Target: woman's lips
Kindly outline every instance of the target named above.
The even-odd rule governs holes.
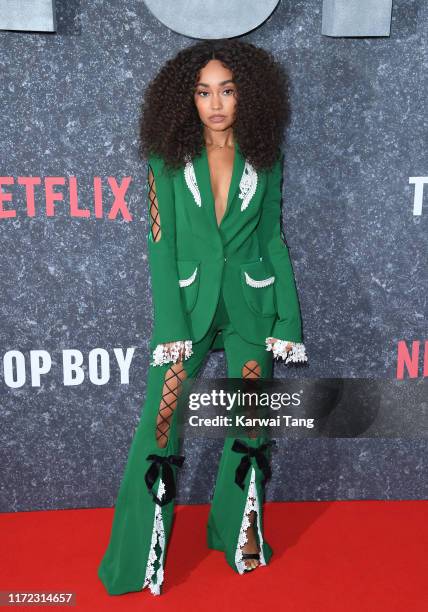
[[[209,117],[210,121],[217,123],[223,122],[224,121],[226,117],[222,115],[214,115]]]

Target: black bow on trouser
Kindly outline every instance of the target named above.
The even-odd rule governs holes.
[[[184,456],[174,455],[165,456],[154,454],[149,454],[146,459],[154,462],[152,464],[148,469],[145,475],[145,481],[149,491],[152,495],[155,502],[161,506],[165,505],[171,501],[176,495],[176,489],[173,470],[171,466],[174,465],[181,467],[185,458]],[[152,489],[158,477],[160,469],[161,465],[161,477],[165,487],[165,492],[161,501]]]
[[[267,459],[264,452],[268,447],[276,444],[276,440],[271,440],[256,448],[248,445],[243,441],[236,438],[232,446],[232,450],[239,453],[245,453],[238,466],[235,473],[235,483],[243,490],[245,478],[251,465],[251,458],[255,457],[258,467],[263,473],[264,477],[260,486],[264,486],[266,482],[271,476],[271,470]]]

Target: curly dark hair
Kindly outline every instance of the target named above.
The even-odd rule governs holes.
[[[250,43],[237,40],[218,39],[203,41],[179,51],[175,57],[167,61],[148,86],[142,103],[139,124],[139,153],[142,159],[147,159],[152,154],[161,157],[169,168],[174,169],[184,166],[187,156],[193,157],[199,155],[204,145],[203,128],[193,97],[200,70],[212,59],[218,59],[232,72],[237,90],[236,120],[233,125],[234,136],[243,154],[254,167],[259,170],[271,168],[277,159],[280,150],[285,124],[288,117],[288,107],[286,91],[287,79],[280,63],[276,61],[271,53]]]

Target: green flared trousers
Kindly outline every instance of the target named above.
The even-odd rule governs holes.
[[[173,518],[174,498],[168,499],[175,490],[177,470],[180,465],[176,409],[169,420],[168,441],[162,449],[157,442],[156,427],[165,380],[172,363],[149,367],[146,395],[139,422],[132,441],[123,477],[119,488],[109,543],[98,569],[98,575],[110,596],[149,588],[154,595],[161,594],[164,576],[165,558]],[[246,568],[241,549],[246,540],[246,530],[250,524],[248,516],[252,509],[256,512],[254,525],[260,551],[260,565],[267,565],[273,552],[263,535],[264,475],[255,456],[254,447],[262,452],[267,463],[271,457],[270,448],[265,437],[249,437],[240,435],[241,453],[232,449],[237,438],[226,437],[221,456],[207,526],[207,546],[224,552],[226,561],[235,572],[242,574]],[[228,378],[242,378],[246,362],[255,360],[260,368],[257,372],[260,378],[270,378],[272,374],[273,355],[265,347],[247,342],[234,331],[229,319],[222,293],[220,293],[217,309],[209,330],[199,342],[193,344],[193,355],[181,362],[188,378],[195,378],[218,333],[222,333],[227,362]],[[247,458],[251,463],[241,489],[235,481],[235,473],[243,458],[242,443],[248,448]]]

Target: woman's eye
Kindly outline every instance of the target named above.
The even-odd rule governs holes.
[[[197,95],[201,97],[207,97],[209,94],[209,92],[205,91],[196,91]],[[230,89],[223,90],[223,94],[229,95],[233,95],[235,90],[232,88],[228,88]]]

